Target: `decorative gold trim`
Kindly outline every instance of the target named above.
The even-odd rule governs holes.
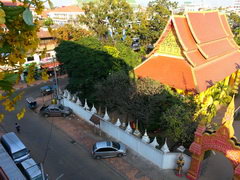
[[[175,31],[177,35],[179,41],[184,50],[187,51],[189,50],[184,44],[182,40],[179,32],[176,24],[175,17],[176,17],[178,16],[173,16],[172,20],[174,28],[175,28]],[[177,17],[185,19],[185,17],[183,16],[179,16]]]
[[[145,57],[149,57],[148,58],[152,56],[155,52],[157,47],[159,44],[161,40],[165,38],[165,34],[166,34],[166,36],[170,29],[171,30],[172,29],[171,24],[172,24],[171,21],[172,21],[171,17],[170,17],[161,35],[158,40],[154,43],[154,49]]]
[[[200,92],[197,80],[196,78],[194,69],[191,67],[191,71],[194,83],[196,91],[199,92]]]
[[[184,54],[186,58],[186,62],[187,60],[193,67],[198,66],[192,61],[191,60],[187,54],[188,53],[193,51],[185,52],[187,51],[183,51]],[[198,51],[196,50],[198,49],[194,50],[194,51]]]

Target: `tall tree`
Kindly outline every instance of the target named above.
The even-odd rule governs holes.
[[[89,31],[85,29],[73,27],[73,26],[69,24],[66,24],[56,29],[52,30],[52,34],[56,37],[58,41],[65,40],[77,41],[78,40],[84,37],[87,37],[92,35],[93,34]]]
[[[14,110],[16,102],[21,98],[21,94],[13,95],[13,86],[19,78],[19,76],[22,72],[23,68],[22,66],[28,54],[34,53],[38,45],[39,40],[37,34],[39,27],[39,23],[38,19],[33,20],[33,16],[29,8],[30,6],[35,7],[35,12],[40,14],[44,7],[43,5],[44,1],[38,0],[31,1],[25,0],[12,0],[11,6],[5,5],[5,1],[0,1],[0,67],[1,65],[0,74],[0,88],[1,92],[0,96],[1,104],[5,109],[5,110],[10,112]],[[25,109],[18,113],[17,118],[20,119],[23,117],[25,110]],[[1,111],[0,116],[0,120],[2,120],[4,116]],[[28,81],[31,82],[31,77]],[[18,73],[15,73],[16,69]]]
[[[130,35],[132,36],[139,37],[140,39],[141,45],[146,48],[147,45],[153,44],[157,41],[165,27],[166,24],[173,9],[177,7],[177,3],[176,2],[172,2],[169,0],[153,0],[155,1],[150,1],[146,10],[147,11],[138,11],[135,15]]]
[[[231,29],[234,35],[234,38],[237,44],[240,45],[240,17],[239,15],[235,13],[231,13],[228,17],[229,18],[229,22],[231,26]]]
[[[90,97],[92,93],[95,89],[94,88],[95,83],[101,81],[107,77],[107,76],[113,72],[118,71],[123,69],[127,70],[128,68],[122,59],[116,58],[109,54],[104,48],[100,41],[92,37],[87,37],[75,42],[67,41],[62,41],[57,48],[55,48],[57,54],[56,55],[58,60],[63,63],[66,70],[69,76],[69,83],[67,88],[74,93],[79,93],[82,98]]]
[[[130,6],[126,1],[127,0],[98,0],[96,1],[87,3],[83,3],[82,9],[84,10],[85,14],[86,15],[81,15],[79,19],[81,23],[86,25],[89,29],[95,32],[100,38],[104,38],[111,37],[114,39],[121,39],[123,36],[123,31],[128,29],[128,25],[132,20],[133,10]]]

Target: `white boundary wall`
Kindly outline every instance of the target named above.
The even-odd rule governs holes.
[[[173,152],[168,152],[166,153],[144,142],[139,138],[125,131],[117,126],[116,126],[110,122],[101,119],[100,124],[100,129],[110,136],[123,143],[143,157],[150,161],[157,166],[162,169],[175,169],[176,167],[176,163],[181,153]],[[65,106],[70,107],[76,115],[83,119],[92,125],[94,125],[90,120],[92,114],[90,111],[86,110],[82,107],[71,101],[66,98],[62,98],[61,103]],[[183,169],[185,172],[189,169],[191,161],[191,157],[185,154],[183,154],[185,162]]]

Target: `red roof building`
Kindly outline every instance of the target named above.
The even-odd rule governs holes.
[[[150,53],[147,60],[135,68],[135,74],[139,77],[148,77],[170,86],[176,89],[200,93],[210,87],[216,82],[223,80],[227,77],[236,72],[240,64],[240,54],[239,49],[234,40],[233,35],[229,26],[226,16],[215,11],[211,11],[209,12],[189,12],[182,16],[172,16],[169,21],[164,31],[158,41],[156,42],[154,50]]]

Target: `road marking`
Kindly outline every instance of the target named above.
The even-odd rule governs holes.
[[[64,176],[64,174],[62,174],[55,179],[58,180]]]

